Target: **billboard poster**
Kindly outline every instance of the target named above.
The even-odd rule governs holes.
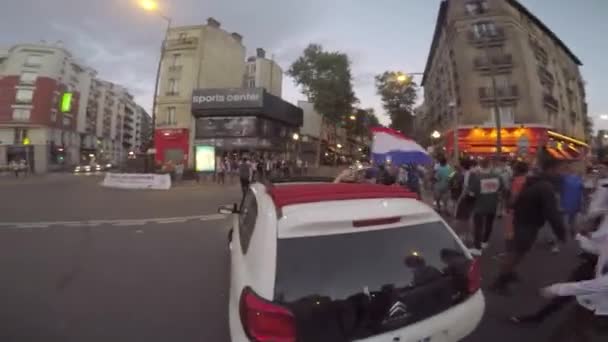
[[[211,172],[215,171],[215,154],[216,154],[214,146],[202,145],[197,145],[195,149],[195,154],[196,172]]]

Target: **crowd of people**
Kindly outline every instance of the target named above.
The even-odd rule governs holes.
[[[454,229],[469,246],[473,255],[480,256],[489,245],[494,227],[503,227],[503,245],[498,248],[503,251],[499,273],[488,290],[500,295],[510,295],[510,285],[520,279],[516,268],[526,257],[541,235],[546,234],[552,252],[559,253],[561,244],[572,238],[579,242],[581,251],[581,261],[564,283],[552,285],[541,290],[541,295],[551,301],[532,314],[510,317],[513,323],[538,323],[564,307],[575,297],[577,304],[565,315],[565,319],[555,330],[550,341],[591,341],[591,332],[596,331],[608,332],[608,221],[605,216],[608,212],[608,178],[601,180],[608,172],[598,173],[591,167],[584,169],[581,162],[568,162],[546,157],[532,163],[502,159],[469,159],[461,161],[459,165],[449,165],[445,158],[439,156],[430,178],[436,210],[445,215],[453,217]]]
[[[575,239],[580,245],[580,261],[564,282],[541,289],[540,294],[547,299],[547,304],[530,314],[510,317],[514,324],[539,323],[552,314],[563,309],[568,311],[551,336],[551,341],[592,341],[591,336],[593,332],[608,333],[608,218],[608,166],[585,167],[581,161],[568,162],[545,156],[531,161],[488,158],[460,160],[458,165],[452,165],[441,155],[432,167],[413,164],[401,165],[363,165],[361,173],[344,172],[335,181],[367,182],[406,187],[420,195],[427,190],[432,194],[436,210],[451,221],[456,232],[470,248],[471,254],[480,257],[492,241],[504,241],[498,247],[500,259],[500,270],[488,290],[499,295],[510,295],[510,285],[520,279],[516,270],[542,235],[552,253],[560,253],[560,246],[570,239]],[[502,227],[502,238],[491,239],[495,227]],[[572,302],[576,303],[565,309]]]

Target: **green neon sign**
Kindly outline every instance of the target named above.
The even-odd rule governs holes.
[[[70,112],[71,110],[72,102],[72,98],[73,94],[71,93],[67,92],[63,94],[61,102],[61,112],[63,113]]]

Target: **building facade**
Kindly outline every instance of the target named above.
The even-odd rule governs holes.
[[[0,166],[5,166],[11,161],[26,160],[33,171],[41,173],[95,160],[119,163],[124,159],[126,146],[122,143],[137,136],[137,120],[143,120],[131,96],[125,88],[98,79],[96,71],[78,62],[60,42],[52,44],[42,42],[38,44],[19,44],[0,52]],[[136,138],[130,145],[138,145]]]
[[[267,59],[265,49],[259,48],[256,51],[256,56],[252,56],[247,59],[245,70],[243,88],[264,88],[269,93],[280,98],[282,95],[282,79],[283,71],[279,65],[272,59]]]
[[[248,89],[244,88],[222,88],[208,89],[194,89],[192,97],[192,115],[195,121],[194,144],[189,150],[193,154],[197,146],[213,147],[217,155],[263,155],[290,159],[295,151],[296,141],[292,138],[302,124],[302,110],[295,106],[269,93],[263,88]],[[162,130],[157,132],[155,139],[166,138],[169,143],[166,149],[157,151],[156,160],[170,160],[179,161],[185,149],[185,138],[183,130]]]
[[[192,151],[194,144],[195,121],[192,115],[192,94],[194,89],[217,88],[238,88],[242,86],[245,67],[245,48],[242,42],[242,36],[237,33],[231,33],[222,29],[219,22],[212,18],[208,18],[207,25],[175,27],[169,30],[164,46],[162,56],[158,92],[155,103],[155,131],[154,138],[157,163],[168,161],[165,157],[172,160],[178,157],[190,167],[194,165],[194,157]],[[164,153],[168,149],[175,153]]]
[[[26,160],[34,172],[44,172],[65,162],[75,163],[79,160],[80,136],[77,121],[86,111],[86,92],[95,72],[78,63],[60,43],[50,44],[17,44],[6,51],[2,60],[2,72],[0,76],[0,165],[5,165],[11,161]]]
[[[528,153],[539,146],[556,139],[555,144],[572,144],[585,148],[587,111],[584,84],[579,68],[583,64],[565,44],[544,24],[516,0],[445,0],[441,2],[434,35],[422,83],[425,90],[426,113],[424,126],[428,130],[425,134],[437,129],[442,135],[449,153],[453,146],[453,129],[458,128],[459,152],[478,154],[491,153],[496,150],[496,128],[495,111],[499,113],[504,153],[517,153],[524,145]],[[572,141],[558,140],[558,135],[568,136]],[[544,134],[526,128],[545,130]]]

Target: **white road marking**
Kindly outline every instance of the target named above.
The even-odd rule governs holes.
[[[29,222],[0,222],[0,229],[5,228],[15,229],[28,228],[39,228],[62,227],[71,227],[75,228],[82,227],[93,227],[103,225],[108,225],[116,227],[139,226],[149,223],[161,224],[180,223],[191,221],[212,221],[226,219],[227,215],[215,213],[213,214],[177,217],[153,218],[139,219],[107,220],[68,221]]]

